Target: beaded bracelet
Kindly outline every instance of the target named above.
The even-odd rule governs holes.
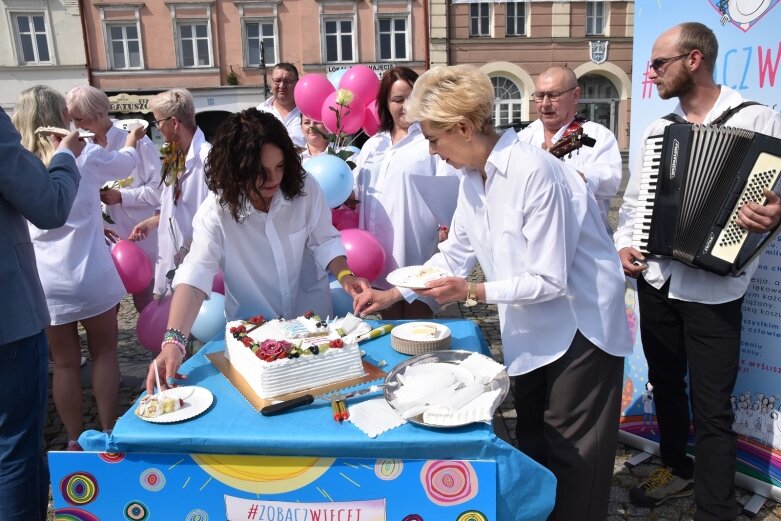
[[[176,345],[179,349],[182,355],[186,355],[186,349],[185,345],[177,340],[171,339],[167,339],[162,342],[161,346],[161,350],[167,344],[169,344]]]
[[[183,344],[186,344],[187,339],[183,332],[177,329],[173,328],[168,328],[164,333],[164,340],[176,340]]]

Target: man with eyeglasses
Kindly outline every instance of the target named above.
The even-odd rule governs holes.
[[[595,140],[593,147],[582,146],[560,158],[576,170],[586,182],[596,198],[602,219],[608,233],[612,233],[608,218],[611,200],[618,192],[622,177],[622,161],[619,148],[615,137],[609,129],[595,122],[582,120],[577,113],[580,91],[574,72],[566,67],[557,65],[549,68],[539,75],[535,83],[535,91],[532,95],[536,105],[539,118],[518,133],[520,140],[549,150],[573,131],[575,127],[582,126],[584,134]]]
[[[668,259],[646,258],[631,245],[644,151],[636,155],[619,217],[619,227],[614,237],[626,276],[637,277],[641,338],[649,369],[648,380],[653,382],[663,467],[654,471],[646,481],[630,491],[631,502],[653,508],[669,498],[695,494],[697,508],[695,521],[734,520],[739,512],[733,485],[736,456],[736,435],[732,427],[734,419],[731,398],[739,368],[742,300],[758,262],[751,263],[740,277],[720,276]],[[690,22],[678,25],[662,33],[653,44],[649,75],[662,99],[679,98],[673,114],[692,124],[711,124],[715,121],[781,138],[781,115],[761,105],[744,106],[746,100],[732,88],[715,84],[713,78],[718,49],[716,36],[711,29],[699,23]],[[751,231],[762,232],[772,229],[781,220],[781,200],[771,192],[764,192],[769,202],[764,206],[748,202],[740,209],[738,224]],[[687,374],[691,405],[694,417],[696,462],[687,456],[686,449],[690,428],[689,401],[686,396]],[[643,145],[648,136],[661,134],[671,120],[660,117],[647,128],[642,139]]]
[[[279,62],[273,67],[271,81],[272,96],[257,106],[257,109],[274,115],[284,124],[294,144],[298,147],[302,148],[306,146],[306,140],[301,128],[301,114],[295,103],[294,93],[299,77],[297,68],[291,63],[285,62]]]

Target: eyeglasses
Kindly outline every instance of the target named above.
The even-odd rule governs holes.
[[[540,102],[544,101],[546,95],[551,102],[555,102],[559,100],[562,95],[568,92],[572,91],[578,87],[577,85],[573,87],[563,91],[537,92],[533,92],[532,95],[536,102]]]
[[[665,65],[669,62],[683,58],[689,56],[690,53],[686,53],[681,55],[665,58],[659,58],[652,60],[650,64],[650,68],[656,72],[657,72]]]
[[[287,87],[293,84],[298,80],[288,79],[274,79],[272,78],[271,80],[273,84],[278,85],[278,86],[284,83]]]
[[[154,127],[160,128],[160,124],[163,122],[164,122],[173,118],[173,116],[170,117],[162,118],[158,120],[154,120],[153,123],[156,126]]]

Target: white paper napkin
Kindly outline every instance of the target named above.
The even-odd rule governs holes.
[[[428,424],[445,426],[460,425],[467,423],[480,421],[489,422],[493,419],[494,404],[501,390],[497,389],[492,391],[482,394],[459,409],[453,412],[448,412],[446,408],[431,407],[423,413],[423,421]]]
[[[505,367],[501,364],[484,355],[477,353],[473,353],[460,363],[460,367],[467,369],[472,373],[477,381],[486,384],[492,381]]]
[[[349,415],[348,421],[352,423],[371,438],[376,437],[382,433],[406,423],[404,419],[397,414],[393,410],[383,397],[362,401],[348,407]]]

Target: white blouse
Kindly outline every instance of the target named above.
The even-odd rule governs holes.
[[[633,350],[624,308],[624,275],[615,249],[601,221],[595,199],[582,180],[560,161],[541,148],[520,142],[515,132],[507,131],[502,135],[488,158],[485,185],[479,172],[466,170],[448,240],[439,244],[440,251],[428,263],[467,277],[477,261],[485,272],[486,302],[497,304],[505,362],[510,375],[525,374],[558,359],[568,350],[577,330],[603,351],[616,356],[626,356]]]
[[[561,158],[566,163],[583,174],[596,199],[602,218],[607,230],[611,230],[608,218],[612,199],[618,192],[622,178],[623,165],[617,141],[613,133],[607,127],[591,121],[586,121],[583,125],[583,132],[596,141],[593,147],[584,146]],[[520,140],[539,147],[544,143],[544,127],[541,120],[537,120],[518,133]],[[566,125],[556,135],[563,135]]]
[[[213,278],[218,268],[222,270],[225,286],[225,311],[227,320],[246,319],[259,313],[268,318],[284,317],[293,319],[311,309],[323,317],[333,315],[330,290],[325,272],[328,264],[336,257],[346,255],[339,233],[331,223],[331,214],[319,184],[310,176],[306,176],[303,196],[287,201],[280,191],[274,195],[268,214],[251,208],[241,222],[237,223],[226,208],[221,207],[217,194],[209,194],[196,215],[194,223],[194,239],[190,252],[177,271],[173,286],[184,283],[195,287],[210,295]],[[322,283],[314,292],[311,283],[317,279]]]
[[[436,251],[439,225],[450,225],[450,220],[438,222],[415,178],[439,176],[460,176],[460,172],[429,152],[428,143],[417,123],[410,126],[407,136],[393,145],[389,132],[380,132],[366,142],[355,160],[356,166],[353,171],[355,180],[354,192],[359,202],[359,227],[370,232],[381,244],[385,252],[385,263],[381,273],[371,284],[376,287],[386,290],[392,286],[385,281],[386,274],[400,267],[423,264]]]
[[[160,175],[161,165],[158,149],[148,137],[144,137],[136,146],[139,163],[131,174],[132,180],[129,186],[119,189],[122,199],[120,204],[106,205],[107,213],[115,223],[108,226],[117,232],[122,239],[127,239],[134,228],[138,223],[152,216],[159,207],[162,187]],[[145,252],[152,265],[156,264],[157,254],[157,230],[151,230],[146,239],[136,242]],[[128,133],[112,126],[107,133],[108,144],[106,148],[112,151],[117,151],[123,148]]]
[[[60,325],[96,316],[115,306],[124,297],[126,291],[114,265],[103,232],[99,190],[105,182],[128,177],[136,166],[137,156],[135,148],[124,148],[115,153],[90,142],[77,159],[81,177],[77,194],[67,221],[62,227],[50,230],[42,230],[28,223],[35,250],[37,267],[46,298],[52,325]]]
[[[205,139],[203,132],[197,128],[185,160],[185,172],[179,180],[180,197],[174,203],[175,183],[168,185],[163,184],[160,208],[160,218],[158,230],[158,255],[155,271],[154,293],[159,296],[165,293],[168,282],[165,275],[176,266],[174,258],[181,246],[189,244],[193,238],[193,219],[199,207],[209,193],[204,174],[204,166],[211,146]]]

